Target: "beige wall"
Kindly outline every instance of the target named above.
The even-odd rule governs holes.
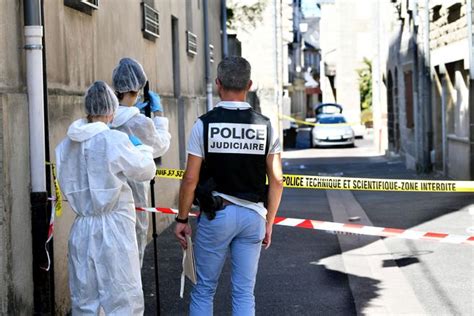
[[[22,77],[23,63],[24,56],[22,47],[23,43],[22,38],[23,32],[21,27],[22,23],[21,17],[22,15],[22,8],[18,3],[18,1],[7,0],[3,0],[0,5],[0,75],[0,91],[12,90],[19,91],[24,82]]]
[[[173,94],[171,29],[171,15],[179,19],[179,29],[181,72],[181,88],[184,95],[204,94],[205,88],[203,83],[204,73],[204,60],[202,4],[198,10],[197,1],[192,1],[193,14],[192,29],[198,37],[198,53],[193,59],[186,54],[186,12],[185,1],[160,0],[155,2],[155,7],[160,13],[160,37],[154,42],[144,39],[141,30],[141,10],[140,1],[132,0],[122,0],[118,3],[112,0],[101,0],[100,9],[93,12],[91,16],[65,6],[62,0],[46,1],[45,14],[49,88],[71,91],[83,91],[93,81],[99,79],[110,82],[112,71],[120,58],[127,56],[135,58],[143,64],[151,84],[151,88],[166,96]],[[216,73],[216,67],[221,55],[220,22],[220,1],[209,1],[209,15],[210,43],[214,45],[214,54],[216,62],[211,64],[213,78]]]
[[[95,80],[99,79],[111,82],[112,71],[119,59],[126,56],[135,58],[142,63],[150,81],[150,88],[161,94],[165,112],[170,121],[170,130],[172,141],[170,149],[162,158],[162,168],[179,168],[179,126],[184,123],[185,141],[197,116],[203,114],[205,107],[204,60],[202,4],[199,9],[197,1],[192,1],[193,18],[190,27],[198,37],[198,54],[192,59],[186,52],[186,34],[187,26],[185,1],[155,1],[155,8],[160,12],[160,37],[154,42],[144,39],[141,30],[141,10],[140,1],[130,0],[123,0],[118,3],[112,0],[101,0],[99,9],[88,15],[63,5],[63,0],[46,1],[45,16],[48,82],[50,91],[50,123],[51,153],[65,134],[68,126],[74,119],[82,116],[82,93]],[[67,280],[67,239],[74,216],[66,204],[63,216],[57,219],[55,235],[55,262],[56,308],[59,313],[63,313],[69,309],[69,298]],[[172,15],[178,19],[181,95],[184,105],[184,117],[179,117],[178,102],[174,95],[172,45]],[[209,1],[209,15],[210,43],[214,45],[214,61],[211,73],[213,79],[216,74],[216,67],[221,55],[220,22],[220,5],[218,1]],[[156,179],[156,198],[158,206],[177,207],[179,182],[175,180]],[[172,217],[157,215],[159,233],[172,222]]]
[[[151,84],[150,88],[161,94],[165,112],[170,121],[171,147],[162,159],[162,166],[168,168],[180,168],[179,157],[180,143],[186,142],[192,125],[197,117],[205,112],[203,9],[202,0],[190,2],[192,7],[192,22],[186,20],[186,1],[155,0],[155,8],[160,12],[160,37],[154,42],[144,39],[141,30],[141,0],[101,0],[99,9],[89,15],[65,6],[63,0],[44,0],[45,10],[46,67],[48,82],[50,153],[54,162],[54,148],[65,135],[70,123],[83,115],[83,95],[87,87],[95,80],[104,80],[110,84],[112,71],[119,59],[126,56],[135,58],[143,64]],[[29,168],[27,106],[25,79],[25,59],[23,51],[22,18],[23,14],[22,1],[4,0],[0,2],[0,95],[0,145],[1,157],[0,170],[3,196],[0,200],[0,313],[32,315],[33,301],[31,215],[29,199]],[[67,279],[67,243],[69,232],[74,216],[67,203],[63,203],[64,209],[62,216],[56,218],[54,245],[56,312],[64,315],[70,307]],[[221,58],[220,15],[220,1],[209,1],[209,17],[210,43],[214,45],[214,62],[211,66],[211,81],[215,78],[217,65]],[[178,109],[178,101],[174,96],[171,21],[172,15],[178,19],[181,97],[184,110],[180,116]],[[179,181],[157,179],[156,189],[158,206],[177,207]],[[198,36],[198,54],[193,58],[186,53],[186,31],[188,27]],[[159,232],[164,229],[173,221],[171,216],[158,216]],[[184,140],[178,137],[180,126],[184,131]]]
[[[0,314],[29,315],[33,313],[33,300],[31,218],[29,195],[29,167],[27,117],[28,117],[26,96],[23,89],[23,60],[24,56],[22,46],[22,8],[18,1],[6,0],[0,4],[0,130],[0,181],[1,185],[0,214]]]

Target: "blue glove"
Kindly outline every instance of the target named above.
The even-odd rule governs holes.
[[[142,144],[141,140],[137,137],[133,135],[129,135],[129,138],[133,145],[136,146],[142,145]]]
[[[136,107],[140,109],[141,112],[144,112],[145,107],[147,106],[149,101],[151,104],[151,112],[155,112],[158,111],[163,112],[163,108],[161,104],[161,100],[159,94],[155,92],[151,91],[149,91],[150,100],[145,102],[139,102],[135,104]]]

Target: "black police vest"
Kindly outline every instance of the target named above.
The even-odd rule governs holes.
[[[266,198],[266,158],[270,146],[272,130],[270,120],[266,117],[252,109],[226,109],[222,107],[217,107],[200,117],[203,124],[203,134],[205,155],[200,177],[200,184],[212,177],[216,183],[215,191],[253,202],[264,202]]]

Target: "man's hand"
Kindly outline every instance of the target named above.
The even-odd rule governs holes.
[[[187,244],[186,235],[192,235],[192,230],[190,224],[176,223],[175,230],[174,230],[176,238],[177,238],[183,249],[187,249]]]
[[[272,232],[273,224],[267,223],[266,224],[266,231],[265,236],[262,243],[265,247],[265,249],[267,249],[269,248],[271,244]]]

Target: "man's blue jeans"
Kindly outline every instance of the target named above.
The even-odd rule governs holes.
[[[265,232],[265,220],[256,212],[247,208],[235,205],[229,205],[217,212],[215,219],[210,221],[203,213],[198,224],[194,247],[197,271],[197,282],[191,294],[190,316],[202,316],[213,315],[213,300],[220,274],[229,250],[231,255],[232,269],[231,281],[232,285],[232,304],[234,316],[247,316],[255,314],[255,304],[254,289],[260,253]]]

